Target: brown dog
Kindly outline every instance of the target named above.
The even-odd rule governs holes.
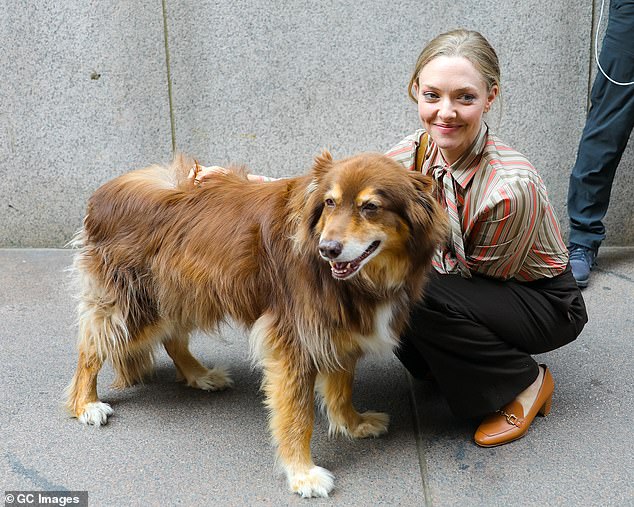
[[[101,186],[90,199],[74,265],[80,278],[78,367],[68,391],[67,408],[85,424],[104,425],[113,410],[97,398],[97,375],[105,360],[112,361],[120,387],[138,382],[152,366],[152,350],[162,343],[188,386],[217,391],[232,384],[225,370],[204,368],[188,351],[188,337],[195,328],[212,333],[226,317],[250,327],[253,356],[264,370],[263,388],[270,413],[270,428],[291,489],[303,496],[327,496],[334,486],[331,473],[313,464],[310,450],[316,390],[323,400],[332,433],[358,437],[378,436],[387,430],[388,415],[374,412],[358,413],[351,404],[353,374],[358,359],[366,352],[389,352],[397,343],[412,305],[419,300],[433,251],[446,232],[445,217],[432,195],[430,178],[407,171],[388,157],[370,153],[335,162],[326,151],[306,176],[263,183],[248,182],[239,172],[216,176],[197,189],[184,175],[193,163],[178,156],[170,168],[155,166],[125,174]]]

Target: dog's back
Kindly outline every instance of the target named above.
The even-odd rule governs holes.
[[[298,179],[261,184],[247,182],[240,174],[222,175],[208,181],[203,188],[197,188],[176,176],[184,170],[179,162],[174,168],[155,166],[125,174],[101,186],[90,199],[83,229],[83,249],[76,259],[79,271],[101,285],[122,308],[129,307],[129,325],[135,328],[152,322],[157,316],[158,306],[163,317],[184,322],[211,331],[225,314],[249,327],[259,317],[274,291],[268,260],[275,257],[280,263],[289,252],[290,238],[287,211],[288,192]]]

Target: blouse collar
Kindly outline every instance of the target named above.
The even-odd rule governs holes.
[[[460,158],[448,167],[447,171],[451,173],[454,180],[463,188],[467,186],[477,171],[479,165],[478,163],[486,144],[488,131],[488,127],[484,121],[481,124],[479,132],[470,147],[462,154]],[[425,172],[429,173],[430,169],[435,165],[440,165],[447,166],[436,144],[432,142],[429,149],[432,150],[426,158],[425,165]]]

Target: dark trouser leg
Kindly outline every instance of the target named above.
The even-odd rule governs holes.
[[[591,91],[591,106],[580,142],[576,161],[570,176],[568,199],[568,212],[570,220],[570,242],[597,250],[605,236],[605,228],[602,221],[608,209],[612,185],[616,170],[634,125],[634,85],[622,86],[611,83],[599,71]],[[609,76],[620,83],[634,81],[634,52],[631,35],[634,30],[634,2],[612,0],[610,8],[610,17],[599,61],[602,67]]]
[[[466,417],[482,416],[496,410],[513,399],[537,378],[539,368],[531,355],[556,349],[575,339],[587,320],[582,297],[571,275],[568,271],[561,279],[554,283],[556,290],[543,290],[540,285],[498,281],[476,276],[468,280],[456,275],[442,275],[432,273],[424,301],[412,311],[409,328],[402,337],[403,345],[397,356],[414,376],[419,377],[429,368],[454,413]]]

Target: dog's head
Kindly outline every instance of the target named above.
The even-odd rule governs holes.
[[[332,276],[340,280],[347,280],[361,273],[375,281],[381,280],[390,284],[401,284],[413,265],[428,265],[433,251],[446,232],[446,219],[432,194],[432,181],[429,177],[406,170],[394,160],[379,154],[364,154],[338,161],[333,160],[327,151],[316,158],[312,173],[312,182],[308,189],[299,232],[325,262],[329,262]]]

